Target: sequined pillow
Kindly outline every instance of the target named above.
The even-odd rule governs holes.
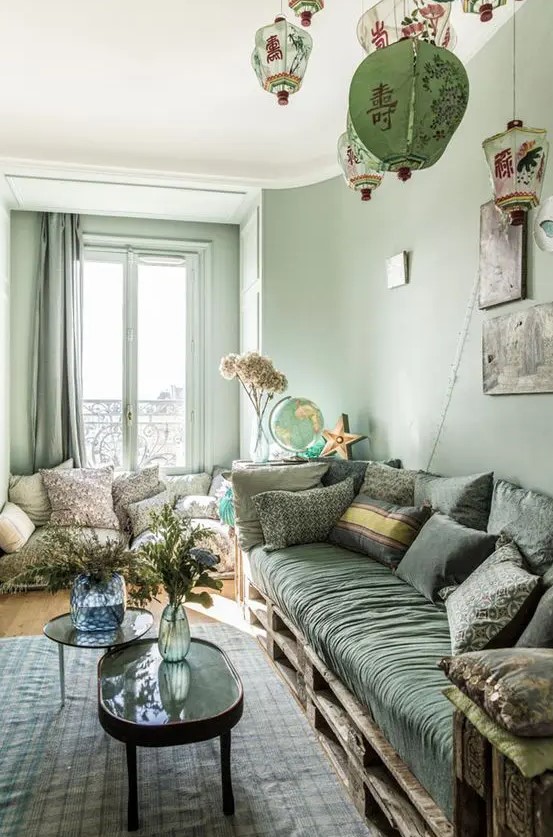
[[[540,579],[523,569],[523,559],[513,542],[500,547],[488,558],[459,586],[440,593],[445,598],[450,630],[453,656],[486,648],[512,645],[525,628],[537,601]]]
[[[349,478],[333,486],[310,489],[298,492],[277,490],[257,494],[252,498],[258,513],[267,552],[298,544],[325,542],[331,529],[354,499],[354,477]]]
[[[119,522],[114,510],[112,495],[113,467],[105,467],[96,469],[40,470],[52,510],[50,520],[52,524],[64,526],[91,527],[119,530]]]
[[[114,480],[112,490],[115,511],[122,529],[128,531],[130,527],[130,521],[126,510],[128,505],[151,497],[161,492],[162,488],[159,479],[159,465],[153,465],[135,472],[119,474]]]
[[[516,648],[481,651],[442,659],[439,665],[451,681],[499,725],[514,735],[526,737],[544,737],[553,736],[553,649],[522,649]]]

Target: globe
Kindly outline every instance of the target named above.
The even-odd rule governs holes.
[[[278,445],[288,451],[297,453],[304,452],[319,438],[324,426],[323,416],[318,406],[310,400],[303,398],[286,397],[276,404],[271,413],[269,423],[271,434]]]

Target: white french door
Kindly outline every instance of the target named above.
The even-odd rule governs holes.
[[[170,470],[187,470],[195,466],[200,441],[198,431],[197,408],[200,380],[196,351],[200,304],[194,255],[160,251],[142,251],[129,247],[122,249],[86,247],[83,274],[83,407],[88,465],[112,464],[117,468],[133,469],[156,463]]]

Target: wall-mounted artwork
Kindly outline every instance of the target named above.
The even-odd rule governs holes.
[[[483,379],[484,393],[491,395],[545,393],[553,393],[553,303],[547,303],[518,312],[487,320],[483,327]]]
[[[401,253],[386,260],[387,280],[389,289],[402,286],[407,284],[409,280],[408,271],[408,255],[405,250]]]
[[[549,197],[546,201],[542,202],[540,209],[536,216],[534,228],[534,237],[537,244],[540,249],[547,252],[553,252],[553,197]]]
[[[526,298],[526,258],[527,220],[521,226],[512,226],[507,215],[498,210],[492,200],[481,207],[480,226],[480,250],[479,267],[480,287],[479,308],[484,309],[505,303]]]

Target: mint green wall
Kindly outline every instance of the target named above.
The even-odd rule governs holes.
[[[215,463],[229,464],[239,454],[239,405],[237,388],[220,378],[217,371],[219,357],[230,351],[239,351],[239,230],[237,226],[99,216],[82,216],[83,231],[87,233],[141,237],[161,237],[213,242],[212,318],[213,324],[210,347],[213,359],[214,373],[211,381],[213,410],[212,420],[214,435],[212,456]],[[11,233],[12,260],[11,265],[11,362],[10,366],[11,464],[12,472],[28,472],[31,466],[30,451],[29,392],[32,343],[32,320],[34,307],[37,254],[39,235],[39,215],[34,212],[12,212]]]
[[[350,415],[352,430],[370,435],[370,446],[357,446],[356,455],[400,456],[407,466],[426,468],[477,269],[480,205],[490,199],[491,191],[481,144],[484,138],[503,129],[512,112],[511,72],[512,28],[508,25],[470,62],[471,98],[468,113],[443,158],[434,168],[415,174],[407,185],[390,175],[369,204],[362,204],[340,178],[302,189],[264,192],[263,348],[290,377],[290,393],[310,397],[320,404],[329,426],[343,410]],[[553,493],[553,395],[489,397],[482,394],[481,337],[483,319],[553,299],[553,255],[538,251],[530,237],[529,300],[474,314],[444,431],[432,465],[434,470],[452,475],[494,469],[498,474]],[[547,128],[553,141],[553,48],[553,5],[550,0],[530,0],[517,13],[519,44],[519,114],[530,126]],[[411,252],[411,285],[391,290],[386,288],[385,259],[405,249]],[[553,193],[553,154],[543,196]]]
[[[9,246],[9,213],[0,205],[0,508],[6,498],[9,467],[9,344],[9,261],[10,257]]]

